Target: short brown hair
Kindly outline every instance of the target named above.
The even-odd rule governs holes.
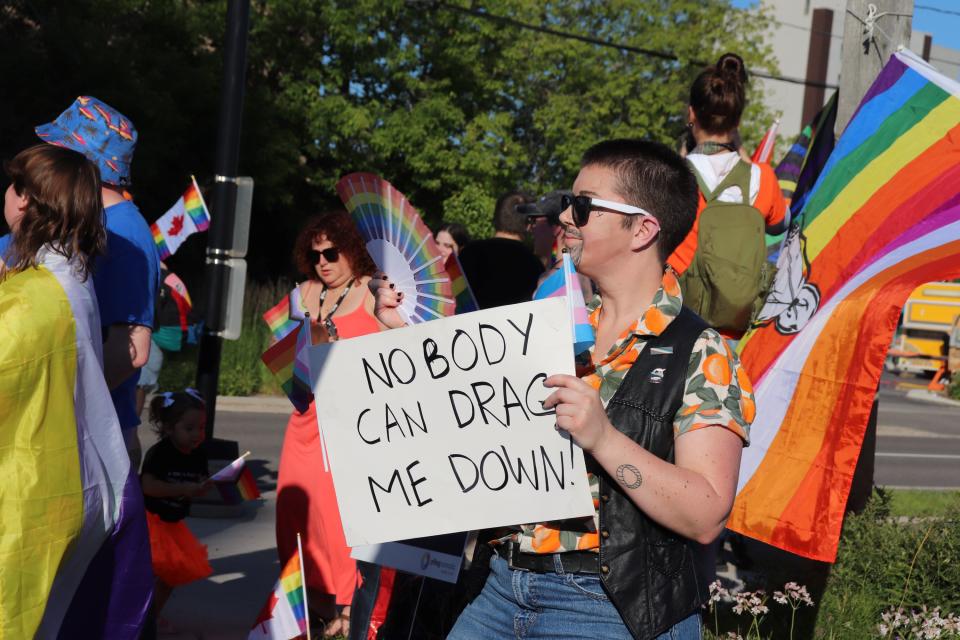
[[[660,228],[657,247],[660,260],[664,263],[690,231],[696,217],[699,194],[695,177],[686,162],[676,153],[661,143],[637,139],[615,139],[601,142],[589,148],[581,158],[581,167],[598,166],[612,170],[617,175],[616,192],[626,203],[646,210],[658,221]],[[623,216],[623,226],[628,229],[638,216]]]
[[[318,279],[315,267],[309,256],[313,243],[325,236],[349,260],[355,277],[372,276],[376,270],[376,266],[366,250],[365,242],[348,213],[342,210],[334,210],[310,218],[300,232],[294,246],[294,263],[299,273],[310,279]]]
[[[104,251],[106,243],[99,169],[81,153],[49,144],[40,144],[22,151],[4,166],[17,195],[28,197],[24,214],[13,237],[3,274],[14,272],[37,266],[37,252],[45,246],[68,259],[77,258],[81,277],[85,279],[92,271],[93,259]]]
[[[746,103],[745,86],[748,79],[743,60],[736,54],[726,53],[712,66],[708,67],[699,74],[692,85],[690,93],[690,103],[700,127],[709,134],[723,134],[731,131],[738,126]]]

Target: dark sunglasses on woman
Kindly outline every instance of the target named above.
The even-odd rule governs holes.
[[[320,260],[321,255],[327,263],[336,263],[340,256],[340,252],[338,248],[334,247],[330,247],[321,251],[311,249],[308,255],[310,260],[313,265],[317,265]]]
[[[595,209],[606,209],[626,215],[641,215],[649,217],[655,220],[652,215],[644,209],[622,203],[584,196],[577,196],[563,195],[561,201],[562,210],[572,207],[573,221],[578,228],[587,225],[591,211]]]

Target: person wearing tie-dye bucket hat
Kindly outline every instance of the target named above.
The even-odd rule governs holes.
[[[160,279],[159,259],[148,224],[124,190],[131,185],[131,166],[138,136],[137,130],[130,119],[109,105],[92,96],[80,96],[53,121],[34,128],[38,136],[44,142],[81,152],[98,166],[101,175],[105,225],[107,232],[107,252],[95,262],[94,283],[98,300],[104,339],[104,367],[133,467],[139,467],[140,447],[137,431],[140,419],[136,411],[136,390],[140,369],[147,361],[150,350],[155,301]]]

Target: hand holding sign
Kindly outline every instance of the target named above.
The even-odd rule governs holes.
[[[558,374],[551,376],[544,381],[544,386],[557,389],[544,402],[544,409],[555,409],[557,427],[569,433],[583,450],[589,452],[595,449],[609,430],[614,428],[607,417],[598,391],[582,380],[574,376]]]
[[[564,299],[551,299],[483,311],[311,348],[311,367],[319,424],[328,447],[334,482],[348,544],[354,546],[498,526],[592,515],[593,511],[582,452],[565,432],[554,430],[555,412],[543,403],[548,393],[542,382],[552,373],[574,373],[569,318]]]

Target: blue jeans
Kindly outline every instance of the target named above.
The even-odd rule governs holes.
[[[552,639],[585,640],[597,638],[608,640],[632,640],[632,636],[604,591],[597,575],[563,573],[558,559],[555,572],[540,574],[510,569],[505,560],[495,555],[491,560],[491,572],[481,593],[462,613],[446,640],[507,639]],[[659,636],[657,640],[700,640],[702,636],[700,616],[698,611]]]

